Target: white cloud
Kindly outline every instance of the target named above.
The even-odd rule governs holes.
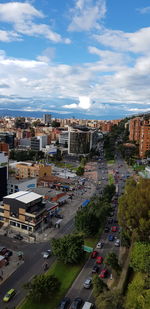
[[[92,105],[91,100],[91,98],[87,96],[79,96],[79,103],[74,103],[65,105],[62,107],[69,109],[83,109],[87,110],[90,109],[91,105]]]
[[[45,18],[44,14],[40,11],[34,8],[31,4],[27,2],[23,3],[17,2],[8,2],[10,3],[0,4],[0,21],[3,22],[7,23],[12,24],[13,28],[13,30],[19,34],[31,36],[42,36],[56,43],[63,42],[66,44],[70,44],[70,41],[71,42],[69,38],[62,38],[61,35],[53,31],[49,25],[45,24],[34,23],[33,20],[39,18]],[[15,36],[13,31],[11,32],[10,30],[9,35],[10,38],[9,41],[15,40]],[[16,41],[18,38],[16,33],[16,35]]]
[[[146,6],[148,7],[138,8],[137,11],[138,11],[142,14],[150,13],[150,6]]]
[[[107,29],[103,29],[102,33],[98,35],[98,34],[92,36],[97,40],[97,41],[105,46],[111,47],[115,50],[124,51],[129,51],[135,53],[149,53],[150,47],[150,27],[145,27],[133,33],[126,33],[122,31],[116,30]]]
[[[20,35],[13,31],[10,31],[0,30],[0,41],[5,42],[20,41],[21,39]]]
[[[77,0],[75,6],[71,11],[72,15],[72,20],[68,28],[69,31],[88,31],[94,28],[99,28],[99,22],[105,17],[106,11],[106,5],[105,0],[99,0],[95,1],[91,0]]]

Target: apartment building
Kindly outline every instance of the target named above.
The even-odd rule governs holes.
[[[139,154],[141,158],[145,157],[145,153],[150,150],[150,120],[144,120],[142,126],[141,124],[140,137],[139,150]]]
[[[21,191],[19,192],[5,196],[3,199],[3,204],[0,205],[0,221],[9,227],[18,231],[18,232],[21,231],[25,233],[32,232],[36,231],[41,225],[47,215],[47,211],[43,202],[42,196],[36,193],[32,192],[25,191]]]
[[[130,141],[134,141],[139,142],[140,138],[141,131],[141,127],[142,119],[140,117],[136,117],[136,118],[131,119],[129,123],[129,139]]]
[[[50,165],[38,164],[20,163],[22,164],[16,164],[16,177],[17,179],[30,178],[30,177],[32,178],[48,176],[51,176],[52,171],[52,167]]]

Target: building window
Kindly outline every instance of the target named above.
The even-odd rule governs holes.
[[[0,212],[3,213],[4,213],[4,209],[2,208],[0,208]]]
[[[21,227],[22,229],[27,230],[27,226],[22,224]]]
[[[10,221],[10,225],[12,226],[16,226],[16,222],[12,221]]]
[[[1,217],[0,215],[0,221],[4,221],[4,217]]]

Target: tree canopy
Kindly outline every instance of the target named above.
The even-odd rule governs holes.
[[[90,235],[94,235],[98,232],[99,226],[99,221],[95,214],[88,212],[87,211],[87,207],[85,207],[78,211],[75,217],[75,226],[78,231],[81,232],[85,233],[85,235],[90,236]]]
[[[134,271],[140,271],[145,273],[149,273],[150,271],[150,243],[135,242],[132,249],[131,256],[130,265],[133,267]]]
[[[113,291],[109,291],[102,293],[97,297],[96,302],[96,308],[99,309],[115,309],[122,308],[122,296],[119,290],[111,290]]]
[[[150,212],[149,208],[150,202],[150,179],[141,179],[137,182],[132,178],[127,181],[127,182],[124,193],[120,198],[119,201],[118,215],[119,223],[123,228],[126,233],[131,236],[133,233],[141,240],[146,240],[149,238],[150,216]]]
[[[81,262],[84,256],[84,252],[82,247],[84,244],[84,240],[82,235],[78,234],[71,234],[69,235],[65,235],[64,237],[57,239],[52,239],[52,250],[54,255],[58,257],[57,258],[66,264],[75,264]]]
[[[149,309],[150,307],[150,281],[147,285],[145,279],[141,273],[137,273],[134,277],[132,282],[128,285],[128,290],[125,305],[125,309]]]
[[[104,291],[108,290],[108,288],[105,282],[98,276],[94,276],[92,281],[93,283],[93,294],[96,298],[97,297]]]
[[[43,275],[35,276],[33,280],[29,282],[24,285],[25,288],[28,292],[28,298],[32,301],[38,302],[43,301],[41,302],[45,301],[45,302],[51,298],[52,297],[53,297],[55,291],[59,289],[60,284],[59,280],[54,276],[53,275],[49,275],[41,274]]]
[[[109,252],[111,253],[108,253],[107,257],[106,255],[105,263],[111,266],[113,270],[114,269],[117,273],[120,269],[120,265],[118,264],[118,260],[117,255],[113,252]]]

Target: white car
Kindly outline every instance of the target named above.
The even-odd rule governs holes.
[[[42,253],[44,259],[48,259],[49,258],[51,254],[51,250],[48,250]]]
[[[97,249],[101,249],[103,247],[103,243],[102,242],[98,242],[96,247]]]
[[[89,278],[85,280],[84,284],[84,288],[88,288],[87,289],[91,287],[92,283],[92,278]]]
[[[115,242],[115,246],[120,247],[120,240],[118,238]]]

